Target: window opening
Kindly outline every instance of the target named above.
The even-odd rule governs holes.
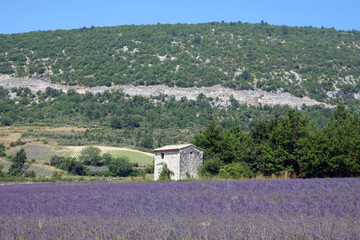
[[[164,153],[161,153],[161,158],[164,159]]]

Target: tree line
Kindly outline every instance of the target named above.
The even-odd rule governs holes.
[[[120,177],[137,176],[145,176],[146,172],[151,172],[150,167],[144,170],[140,170],[133,167],[138,167],[138,163],[131,163],[127,157],[113,157],[110,153],[101,154],[101,150],[96,147],[90,146],[83,149],[79,157],[78,158],[58,156],[53,156],[50,161],[50,165],[55,167],[66,171],[71,174],[75,175],[90,176],[116,176]],[[91,171],[87,166],[106,166],[109,170]]]
[[[288,173],[302,178],[317,177],[351,177],[360,175],[360,121],[359,114],[351,114],[343,105],[337,107],[325,127],[321,128],[315,126],[305,114],[291,110],[284,116],[276,116],[268,120],[258,122],[247,132],[242,131],[239,127],[234,127],[225,131],[218,123],[213,122],[204,130],[193,138],[193,143],[205,150],[205,160],[200,172],[204,175],[219,175],[223,177],[236,178],[242,176],[250,176],[258,174],[269,175],[278,175]]]
[[[101,93],[93,94],[89,92],[82,94],[70,89],[67,93],[51,88],[33,93],[27,88],[15,88],[8,90],[0,87],[0,126],[18,125],[53,126],[62,126],[67,125],[92,128],[80,134],[75,134],[56,133],[57,135],[46,132],[29,131],[24,133],[23,137],[47,138],[56,141],[62,145],[94,145],[100,143],[110,145],[130,145],[149,149],[168,144],[175,144],[179,142],[188,142],[201,129],[205,127],[212,121],[218,121],[225,130],[235,126],[248,131],[257,121],[268,119],[277,114],[284,115],[291,108],[287,106],[249,106],[241,104],[233,98],[230,99],[230,106],[226,107],[216,104],[216,99],[207,98],[201,93],[196,100],[183,99],[176,101],[174,96],[161,95],[148,98],[139,96],[127,97],[122,91],[105,91]],[[314,106],[308,107],[304,105],[300,110],[306,113],[317,126],[325,126],[333,110],[320,106]]]

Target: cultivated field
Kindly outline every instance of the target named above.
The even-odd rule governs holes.
[[[360,178],[350,179],[329,179],[238,181],[182,182],[161,182],[126,184],[111,184],[91,182],[69,183],[52,183],[15,184],[3,183],[0,189],[0,227],[0,239],[170,239],[317,239],[321,240],[336,239],[360,239]]]
[[[2,143],[6,146],[9,146],[11,142],[15,142],[20,139],[21,139],[23,135],[29,132],[46,132],[50,134],[53,133],[80,133],[86,131],[86,128],[74,127],[55,127],[33,126],[9,126],[7,127],[0,127],[0,143]],[[33,143],[39,141],[39,139],[34,139],[25,137],[26,138],[23,138],[24,141]]]
[[[147,165],[151,164],[154,159],[154,154],[126,148],[109,147],[103,146],[94,146],[99,148],[100,149],[102,154],[106,153],[110,153],[112,156],[117,157],[124,156],[129,158],[130,162],[137,162],[138,164]],[[72,147],[67,147],[60,151],[60,152],[63,156],[78,157],[80,156],[81,152],[86,146],[70,146]]]
[[[25,152],[28,160],[30,160],[34,159],[38,162],[44,163],[45,162],[49,162],[52,156],[56,155],[57,153],[53,147],[46,145],[34,145],[30,144],[30,145],[21,146],[13,149],[7,153],[13,156],[15,156],[20,149],[24,149]]]
[[[81,152],[87,146],[73,146],[57,148],[49,145],[30,144],[28,145],[22,146],[15,148],[7,152],[11,155],[15,156],[18,151],[22,148],[24,149],[29,160],[34,159],[38,162],[42,163],[49,162],[52,156],[58,155],[59,156],[72,157],[76,158],[80,156]],[[109,147],[99,146],[95,146],[101,149],[101,154],[109,153],[115,157],[125,156],[129,158],[130,162],[136,162],[143,165],[150,165],[154,159],[154,154],[139,151],[125,148]]]
[[[46,166],[38,164],[31,164],[28,170],[34,170],[36,174],[37,177],[48,177],[52,176],[54,171],[52,167],[48,166]],[[0,159],[0,163],[4,165],[4,167],[3,171],[6,172],[8,171],[11,165],[11,162],[3,160]]]

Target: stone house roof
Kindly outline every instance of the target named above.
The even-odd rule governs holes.
[[[154,149],[154,152],[158,152],[171,151],[177,151],[191,146],[199,150],[200,151],[204,151],[204,150],[192,144],[181,144],[177,145],[168,145],[160,148]]]

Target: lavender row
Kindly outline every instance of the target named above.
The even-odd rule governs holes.
[[[0,186],[0,239],[173,239],[357,239],[360,234],[360,179],[323,179],[213,182],[178,182],[123,184],[83,183],[58,183],[12,184]]]

